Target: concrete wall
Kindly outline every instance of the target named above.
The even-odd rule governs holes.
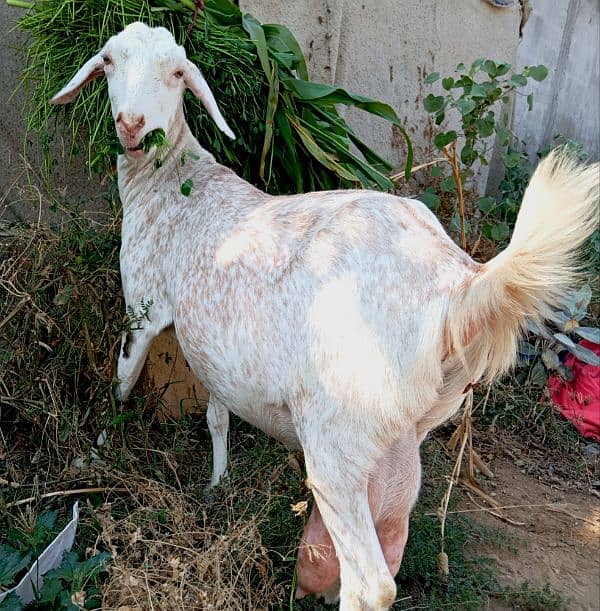
[[[355,1],[337,0],[307,0],[295,2],[281,2],[277,0],[240,0],[240,7],[264,22],[277,22],[287,24],[297,37],[307,56],[311,78],[318,81],[339,85],[360,94],[377,98],[391,104],[406,123],[416,147],[416,164],[431,158],[430,140],[432,126],[422,104],[423,97],[436,89],[423,85],[423,76],[434,71],[450,76],[459,62],[469,63],[481,56],[514,63],[517,51],[521,14],[519,3],[509,3],[508,8],[497,8],[482,0],[449,1],[445,0],[370,0]],[[345,114],[361,137],[399,167],[405,162],[402,138],[385,122],[353,109]]]
[[[596,0],[531,0],[532,11],[523,31],[523,38],[517,53],[517,64],[519,69],[528,64],[544,63],[549,69],[549,75],[545,81],[534,85],[534,110],[528,113],[526,100],[520,97],[516,100],[513,124],[516,135],[525,142],[527,151],[532,154],[551,143],[554,136],[558,134],[574,139],[581,143],[593,159],[600,159],[600,2]]]
[[[27,43],[26,38],[16,27],[16,21],[23,13],[23,9],[8,6],[4,0],[0,0],[0,131],[2,135],[0,142],[0,220],[15,220],[49,218],[47,186],[40,176],[36,143],[37,134],[30,133],[25,144],[26,123],[23,110],[27,93],[19,85]],[[99,181],[90,177],[81,158],[76,158],[66,167],[57,167],[52,184],[58,188],[60,195],[74,200],[85,199],[88,209],[95,211],[105,208],[101,195],[102,188]],[[58,136],[55,145],[62,147],[62,137]]]

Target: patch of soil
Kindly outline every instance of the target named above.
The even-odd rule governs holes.
[[[508,541],[507,548],[477,548],[477,554],[493,558],[497,564],[497,577],[501,585],[518,588],[526,580],[536,589],[548,584],[566,600],[566,608],[573,611],[587,611],[600,609],[600,501],[595,494],[574,489],[566,483],[546,482],[543,477],[531,475],[507,458],[498,458],[490,465],[495,477],[481,486],[503,507],[518,506],[504,510],[506,516],[519,525],[505,523],[487,512],[479,511],[470,514],[476,521],[505,533]],[[475,509],[475,504],[464,495],[460,509]],[[493,601],[490,608],[498,610],[509,608]]]

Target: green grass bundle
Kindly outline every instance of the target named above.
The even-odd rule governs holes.
[[[406,139],[407,149],[406,173],[410,171],[412,152],[410,142],[394,110],[386,104],[348,93],[344,89],[309,82],[305,60],[296,40],[288,29],[279,25],[262,25],[250,15],[242,15],[238,7],[229,0],[207,0],[205,9],[194,16],[194,3],[190,0],[39,0],[32,2],[8,0],[9,4],[29,7],[18,26],[31,37],[23,79],[29,90],[26,111],[29,129],[39,133],[49,172],[53,163],[50,144],[58,128],[68,126],[72,136],[72,153],[87,148],[88,164],[96,173],[110,173],[118,145],[112,122],[105,82],[101,79],[93,83],[68,108],[56,110],[47,101],[107,39],[133,21],[140,20],[152,26],[165,26],[185,46],[189,59],[201,68],[228,123],[234,126],[238,138],[232,143],[223,137],[193,95],[185,95],[185,110],[191,129],[202,145],[215,154],[218,161],[231,167],[249,181],[273,193],[285,193],[350,186],[389,189],[393,186],[388,176],[391,166],[360,140],[336,110],[335,104],[344,104],[360,108],[388,120],[399,127]],[[82,134],[87,134],[88,146],[80,146]]]

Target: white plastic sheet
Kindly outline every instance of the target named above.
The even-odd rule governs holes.
[[[75,540],[76,532],[79,516],[78,501],[73,505],[72,514],[72,519],[47,547],[33,564],[27,573],[21,580],[17,586],[3,593],[0,593],[0,603],[9,593],[14,592],[19,596],[23,604],[27,604],[35,599],[34,590],[39,590],[43,584],[43,576],[49,571],[58,567],[61,563],[64,552],[71,549]]]

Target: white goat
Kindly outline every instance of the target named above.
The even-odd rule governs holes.
[[[225,472],[229,410],[291,447],[302,447],[316,504],[303,536],[298,562],[298,597],[313,591],[335,599],[339,590],[341,610],[388,609],[397,593],[393,577],[399,568],[407,536],[409,514],[417,496],[420,478],[419,444],[428,431],[451,416],[460,407],[467,386],[485,375],[489,380],[509,368],[515,356],[515,343],[526,318],[542,319],[551,305],[559,304],[573,277],[576,250],[596,226],[598,166],[580,169],[567,157],[553,154],[539,166],[527,189],[510,246],[493,260],[481,266],[457,247],[422,202],[369,191],[336,191],[277,198],[264,194],[215,161],[196,141],[183,118],[182,95],[186,87],[199,97],[221,130],[233,137],[203,77],[168,31],[135,23],[110,40],[51,101],[68,103],[88,80],[105,73],[116,128],[126,152],[118,158],[119,189],[123,205],[121,268],[125,304],[134,308],[151,299],[153,304],[143,329],[124,335],[118,364],[119,394],[125,400],[136,381],[151,343],[161,330],[172,324],[188,363],[210,392],[208,423],[214,444],[213,485]],[[146,153],[139,147],[143,136],[156,128],[163,128],[172,147],[158,169],[154,167],[155,147]],[[194,181],[191,196],[183,196],[179,187],[186,178]]]

